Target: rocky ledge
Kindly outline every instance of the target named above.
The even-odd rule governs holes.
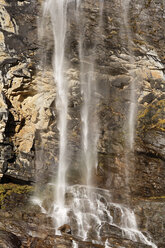
[[[64,248],[77,247],[100,248],[106,248],[105,243],[111,247],[116,248],[124,247],[127,248],[146,248],[153,247],[140,242],[142,241],[136,242],[124,237],[121,229],[117,226],[106,223],[103,225],[100,231],[101,239],[93,241],[90,237],[88,241],[84,241],[77,236],[72,235],[72,230],[70,226],[66,225],[60,228],[61,235],[55,235],[54,222],[52,218],[42,213],[40,207],[32,203],[32,198],[34,195],[34,187],[25,185],[12,184],[2,184],[0,188],[0,247],[5,248],[46,248],[53,248],[51,247]],[[163,218],[164,214],[164,199],[149,199],[144,201],[143,199],[134,202],[135,206],[134,207],[138,222],[138,226],[143,233],[148,236],[147,231],[151,234],[159,248],[163,248],[164,240]],[[119,221],[119,216],[111,209],[114,213],[114,217]],[[160,228],[157,230],[158,224]],[[155,227],[157,231],[155,233]],[[92,230],[91,232],[91,236],[92,238]],[[93,233],[95,233],[94,229]]]
[[[90,248],[105,248],[105,242],[111,246],[109,247],[117,248],[121,247],[130,248],[134,247],[137,248],[148,248],[152,246],[146,245],[140,242],[140,243],[122,237],[122,232],[119,228],[110,225],[102,229],[101,234],[101,240],[95,242],[89,239],[88,241],[84,241],[77,237],[71,234],[72,230],[67,232],[66,228],[61,228],[61,235],[55,235],[55,231],[53,225],[53,220],[49,217],[42,213],[41,214],[41,209],[37,206],[32,204],[30,200],[34,192],[34,188],[31,186],[23,185],[3,184],[0,188],[0,192],[1,196],[0,201],[0,247],[5,248],[53,248],[51,247],[64,248],[77,247],[76,245],[81,248],[87,247]],[[145,213],[148,214],[147,210],[145,208]],[[137,211],[140,215],[139,209]],[[139,206],[140,210],[141,208],[140,204]]]

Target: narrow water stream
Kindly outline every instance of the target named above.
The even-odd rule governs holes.
[[[137,108],[137,96],[136,90],[137,92],[136,85],[136,73],[132,70],[130,70],[129,73],[131,77],[130,88],[130,104],[128,116],[128,146],[131,152],[132,151],[134,150],[135,133],[135,129]],[[132,45],[133,41],[132,39],[131,28],[129,22],[129,11],[131,0],[124,0],[126,1],[121,1],[121,4],[123,12],[123,22],[124,26],[125,38],[127,41],[128,49],[129,53],[130,63],[131,65],[135,65],[135,62],[132,50]]]

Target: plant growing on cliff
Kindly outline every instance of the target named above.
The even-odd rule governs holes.
[[[9,204],[12,203],[12,199],[14,198],[14,201],[20,194],[23,198],[25,195],[29,195],[33,192],[33,188],[32,186],[24,185],[19,185],[10,183],[8,184],[0,184],[0,208],[3,209]]]

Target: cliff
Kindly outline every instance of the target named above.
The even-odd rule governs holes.
[[[165,17],[164,13],[165,7],[163,0],[133,0],[129,3],[128,14],[120,0],[105,0],[102,18],[102,31],[98,28],[99,12],[99,1],[89,0],[82,0],[81,4],[82,12],[80,19],[83,26],[85,37],[83,45],[86,49],[87,57],[94,49],[95,57],[95,64],[94,73],[96,77],[98,100],[99,131],[98,154],[98,166],[95,178],[95,185],[110,190],[115,201],[124,201],[127,197],[131,199],[131,205],[135,210],[141,230],[149,232],[158,246],[163,248],[165,232],[164,226],[165,172],[165,79],[164,75],[165,65],[165,41],[164,37]],[[43,231],[43,226],[50,222],[33,206],[26,206],[29,196],[33,190],[30,185],[37,181],[40,186],[49,181],[52,175],[56,173],[58,162],[58,140],[57,115],[55,107],[56,88],[54,84],[52,67],[51,63],[53,52],[52,32],[50,26],[50,20],[47,20],[47,29],[42,41],[38,39],[38,28],[41,21],[41,7],[42,1],[36,0],[0,0],[0,141],[0,174],[2,186],[0,201],[2,221],[0,221],[0,240],[13,247],[26,247],[53,247],[54,239],[49,226]],[[75,3],[71,1],[68,8],[69,30],[66,37],[66,54],[69,66],[66,72],[69,88],[69,95],[68,134],[71,166],[68,180],[76,184],[81,182],[80,154],[81,134],[80,112],[82,101],[80,86],[80,62],[78,56],[78,38],[79,31],[75,23],[76,19],[74,13]],[[129,149],[130,142],[129,131],[129,115],[131,100],[136,106],[135,110],[136,114],[134,122],[136,130],[134,152]],[[57,239],[57,247],[71,247],[72,238],[64,234],[63,241]],[[114,239],[114,247],[121,245],[128,247],[143,247],[142,244],[133,244],[128,240],[119,241]],[[16,183],[22,189],[14,192],[5,185]],[[37,230],[38,218],[43,222],[41,230]],[[17,208],[13,213],[13,208],[18,207],[21,198],[21,214]],[[135,93],[133,100],[130,96],[133,84]],[[85,243],[85,247],[98,247],[93,245]],[[45,62],[45,68],[42,67],[43,58]],[[33,228],[30,223],[33,219],[34,223]],[[38,238],[33,238],[38,231]],[[127,13],[128,20],[124,21]],[[6,191],[12,194],[6,195]],[[14,230],[17,226],[18,230]],[[14,235],[11,239],[10,235]],[[15,240],[13,244],[11,240]]]

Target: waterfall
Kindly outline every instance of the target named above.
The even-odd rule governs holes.
[[[108,240],[102,242],[102,236],[106,236],[106,232],[115,229],[118,234],[131,240],[148,244],[155,248],[157,247],[143,235],[138,229],[134,212],[125,206],[112,202],[112,196],[108,190],[97,188],[93,186],[93,176],[97,167],[98,160],[97,155],[97,144],[99,137],[99,133],[97,112],[99,101],[97,93],[97,84],[95,55],[97,43],[97,37],[93,34],[93,43],[92,47],[88,49],[84,46],[85,34],[85,22],[81,18],[85,11],[81,6],[82,2],[73,0],[46,0],[44,5],[43,16],[50,15],[53,33],[54,53],[52,64],[56,91],[56,108],[58,115],[59,145],[59,156],[57,176],[56,181],[47,185],[54,191],[53,203],[45,207],[44,201],[47,201],[47,194],[44,200],[35,198],[33,202],[40,206],[42,212],[53,218],[56,234],[60,234],[59,228],[66,223],[71,227],[72,234],[83,240],[92,240],[93,243],[97,243],[108,247],[112,247]],[[67,72],[68,64],[65,54],[66,42],[67,24],[68,14],[69,3],[74,3],[75,7],[74,11],[79,29],[79,39],[78,37],[79,51],[80,83],[82,105],[81,108],[81,147],[81,164],[85,171],[85,185],[67,185],[66,174],[69,169],[67,157],[68,157],[68,125],[67,121],[68,117],[69,89],[67,78],[64,72]],[[131,96],[131,103],[129,119],[129,138],[130,148],[133,149],[134,137],[135,103],[135,85],[132,81]],[[102,36],[103,21],[104,1],[100,0],[95,10],[98,14],[97,26]],[[124,10],[124,24],[126,27],[127,38],[131,41],[131,39],[128,28],[128,11],[129,1],[127,1]],[[73,248],[78,248],[78,242],[72,242]]]
[[[97,112],[97,107],[99,100],[97,94],[97,82],[95,70],[95,51],[97,43],[97,38],[94,45],[90,52],[90,55],[86,55],[85,47],[83,47],[83,43],[85,36],[82,25],[80,27],[80,47],[79,51],[80,63],[80,74],[81,88],[81,92],[83,99],[83,105],[81,110],[82,132],[82,156],[83,160],[86,170],[86,185],[91,186],[93,184],[92,180],[94,173],[96,173],[98,161],[97,154],[97,145],[99,137],[99,132]],[[104,0],[99,0],[99,20],[98,24],[100,37],[102,34],[102,20],[103,12]],[[82,24],[85,25],[85,23]]]
[[[85,165],[86,169],[86,183],[87,185],[91,185],[92,177],[94,171],[97,167],[97,139],[98,141],[97,135],[98,137],[97,128],[97,124],[95,110],[96,112],[95,106],[96,102],[95,101],[95,95],[94,97],[95,89],[94,80],[93,65],[88,64],[90,65],[82,66],[81,73],[86,75],[86,78],[85,76],[81,76],[82,93],[84,100],[84,102],[81,115],[82,121],[82,151]],[[84,67],[89,67],[87,68],[89,69],[85,68]]]
[[[57,176],[57,180],[55,188],[55,199],[54,210],[58,216],[59,213],[60,218],[56,218],[56,225],[58,226],[62,225],[66,218],[65,204],[66,179],[66,172],[68,164],[67,163],[67,123],[68,101],[68,85],[66,79],[64,75],[65,62],[65,40],[66,30],[67,22],[66,24],[67,14],[66,16],[68,0],[46,0],[44,7],[44,15],[50,14],[51,20],[54,39],[54,51],[53,62],[54,80],[56,84],[56,107],[58,114],[58,119],[59,141],[59,162]]]
[[[134,72],[130,70],[130,76],[132,76],[132,79],[130,83],[130,105],[128,117],[128,143],[130,151],[133,151],[134,147],[135,131],[136,112],[137,108],[136,91],[136,76]],[[132,51],[131,52],[132,46],[132,41],[131,28],[130,28],[128,19],[129,8],[131,0],[124,0],[126,1],[121,1],[121,5],[123,10],[123,15],[124,27],[126,36],[125,39],[127,39],[128,51],[129,51],[130,59],[130,64],[135,64],[135,62]]]
[[[83,45],[82,46],[83,37],[81,37],[80,42],[80,56],[81,66],[80,71],[81,89],[81,93],[83,97],[83,106],[81,111],[82,129],[82,156],[86,170],[85,174],[86,176],[86,183],[87,185],[91,185],[92,181],[92,176],[94,172],[94,171],[97,167],[97,152],[98,130],[97,124],[96,107],[97,102],[96,95],[96,81],[94,71],[94,58],[89,58],[86,56],[84,56]]]
[[[120,1],[122,13],[121,18],[122,16],[122,20],[120,24],[120,36],[122,45],[125,50],[126,48],[126,53],[128,54],[127,59],[130,66],[128,70],[128,72],[130,79],[127,89],[129,93],[128,94],[128,109],[126,115],[126,119],[124,131],[126,132],[125,135],[125,148],[126,146],[125,153],[125,189],[127,200],[128,202],[130,199],[130,178],[132,174],[133,176],[134,164],[134,151],[136,126],[137,104],[137,77],[136,72],[134,68],[135,62],[134,55],[132,50],[133,46],[133,41],[130,24],[129,21],[129,12],[130,8],[131,0],[126,0],[122,1],[123,0]],[[133,68],[130,67],[133,66]]]
[[[73,240],[72,247],[73,248],[78,248],[78,244]]]

